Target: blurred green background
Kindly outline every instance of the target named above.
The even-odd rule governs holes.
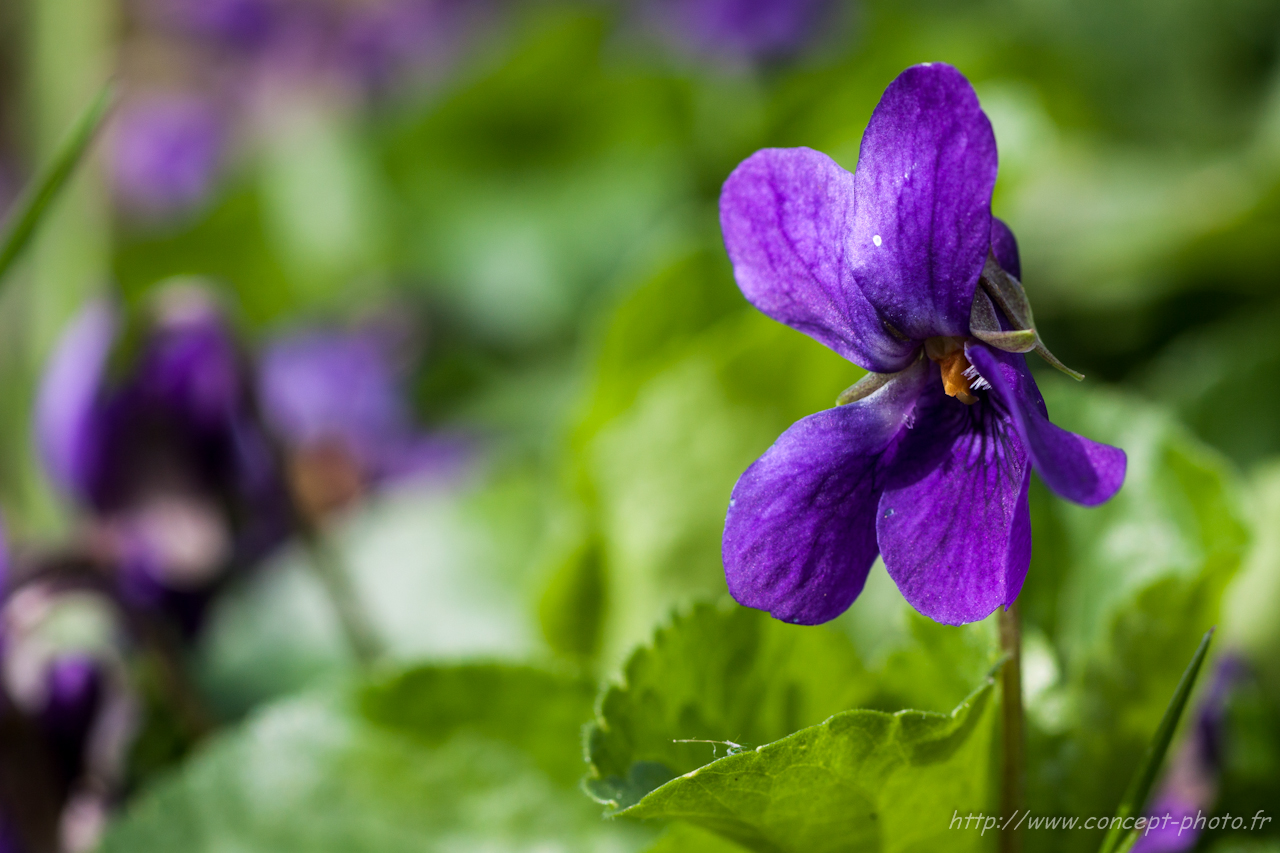
[[[233,30],[179,26],[163,4],[113,0],[19,0],[0,7],[0,193],[9,201],[105,79],[114,74],[122,96],[114,117],[0,298],[0,505],[15,549],[45,547],[72,535],[78,514],[49,487],[32,448],[31,401],[45,362],[66,322],[90,294],[111,292],[136,311],[176,277],[198,277],[223,300],[249,354],[285,331],[391,313],[414,329],[404,391],[420,426],[474,435],[479,449],[462,482],[374,493],[335,520],[330,534],[388,657],[371,676],[356,664],[303,549],[288,545],[222,594],[184,661],[225,734],[191,743],[147,722],[131,758],[128,817],[107,835],[107,850],[736,850],[734,843],[688,824],[605,822],[580,790],[579,726],[592,720],[596,684],[615,682],[629,653],[661,624],[752,618],[727,609],[718,542],[735,478],[794,420],[828,406],[861,370],[752,310],[738,292],[720,241],[716,204],[722,180],[759,147],[809,145],[853,169],[862,132],[885,85],[913,62],[949,61],[970,77],[994,126],[1002,164],[993,209],[1019,236],[1026,288],[1048,345],[1088,379],[1079,387],[1035,368],[1056,421],[1130,453],[1130,478],[1118,499],[1096,511],[1066,505],[1036,484],[1033,563],[1024,594],[1032,808],[1047,814],[1100,814],[1114,807],[1203,628],[1218,623],[1217,649],[1245,656],[1255,674],[1235,695],[1217,805],[1248,812],[1280,803],[1280,218],[1280,5],[1266,0],[1034,0],[829,3],[806,36],[766,55],[708,47],[655,25],[646,2],[467,2],[372,79],[332,41],[272,48]],[[994,661],[988,624],[944,631],[913,616],[879,566],[861,600],[831,627],[810,629],[845,646],[787,651],[797,629],[756,622],[707,628],[708,643],[651,665],[679,671],[718,641],[743,645],[702,683],[732,693],[754,666],[765,693],[787,683],[808,698],[788,721],[727,721],[688,731],[677,708],[664,735],[766,743],[848,707],[951,711]],[[131,165],[129,117],[165,97],[208,104],[211,125],[174,141],[170,176]],[[1273,832],[1204,833],[1200,849],[1276,849]],[[1028,849],[1094,849],[1100,837],[1084,832],[1028,836]],[[804,680],[804,660],[851,681],[848,695],[828,696]],[[891,840],[874,849],[993,849],[971,832],[918,848]],[[691,745],[669,768],[706,763],[713,747]],[[776,660],[757,650],[780,630]],[[982,767],[977,804],[994,784]]]

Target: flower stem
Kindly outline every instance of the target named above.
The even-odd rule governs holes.
[[[1024,804],[1025,774],[1024,727],[1021,675],[1021,627],[1019,610],[1016,603],[999,612],[999,632],[1001,649],[1008,656],[1001,675],[1002,689],[1002,754],[1001,799],[1002,827],[999,844],[1000,853],[1020,853],[1022,846],[1021,836],[1017,829]]]
[[[383,647],[363,606],[342,559],[323,531],[307,524],[301,533],[314,571],[323,586],[338,619],[341,630],[360,664],[366,666],[374,664],[382,657]]]

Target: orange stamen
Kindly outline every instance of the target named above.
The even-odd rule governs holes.
[[[978,398],[971,393],[971,382],[964,374],[972,368],[964,353],[964,337],[940,337],[927,339],[925,346],[926,353],[930,359],[939,365],[944,386],[944,392],[969,406],[977,402]]]

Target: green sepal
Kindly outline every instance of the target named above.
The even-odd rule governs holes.
[[[914,367],[923,355],[922,349],[910,366],[901,371],[885,374],[869,372],[838,395],[836,402],[837,406],[845,405],[866,398]]]
[[[984,289],[978,289],[975,294],[971,310],[970,325],[970,333],[978,339],[1002,351],[1024,353],[1033,350],[1039,341],[1035,329],[1003,330],[990,297]]]
[[[1001,349],[1018,352],[1034,351],[1049,364],[1077,381],[1084,380],[1084,375],[1067,367],[1049,351],[1035,330],[1034,316],[1024,289],[1019,280],[1002,268],[989,252],[980,280],[980,287],[976,294],[971,314],[971,328],[976,315],[979,319],[979,330],[971,330],[974,336]],[[1030,332],[1034,344],[1024,349],[1015,349],[984,337],[984,332],[993,326],[997,331],[1000,327],[993,319],[985,317],[986,306],[980,297],[985,293],[1003,312],[1015,329],[1014,333],[1001,332],[1002,335]],[[1024,337],[1001,342],[1011,345],[1022,345],[1028,338]]]

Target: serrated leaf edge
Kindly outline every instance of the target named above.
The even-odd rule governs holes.
[[[762,753],[824,727],[830,727],[833,722],[857,716],[868,716],[872,718],[899,719],[911,717],[944,721],[955,721],[963,714],[969,713],[995,686],[993,674],[989,675],[949,713],[904,709],[892,713],[873,709],[857,708],[835,713],[820,723],[800,729],[782,738],[739,753],[727,755],[674,778],[646,794],[640,801],[624,809],[617,809],[617,801],[606,801],[591,797],[597,802],[612,807],[613,811],[605,813],[607,818],[632,817],[648,800],[676,783],[695,777],[703,771],[714,766],[725,766],[728,762],[741,761],[751,752]],[[590,772],[583,780],[583,790],[591,796],[586,784],[589,780],[601,778],[593,764]],[[993,667],[992,672],[997,671],[1004,662],[1003,658]]]

